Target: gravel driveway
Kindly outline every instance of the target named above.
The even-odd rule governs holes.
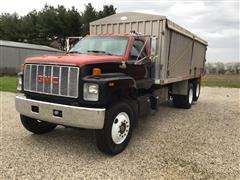
[[[193,105],[190,110],[186,110],[173,108],[171,102],[166,103],[160,106],[159,111],[153,115],[145,119],[141,119],[139,125],[135,130],[129,145],[125,151],[117,156],[110,157],[100,153],[95,145],[94,131],[66,128],[59,126],[55,131],[41,136],[32,134],[25,130],[22,126],[19,119],[19,114],[15,111],[14,102],[14,98],[15,94],[9,93],[1,92],[1,144],[0,148],[1,156],[0,179],[81,179],[85,178],[112,179],[144,179],[148,178],[161,179],[240,179],[240,89],[214,88],[202,87],[201,96],[197,104]]]

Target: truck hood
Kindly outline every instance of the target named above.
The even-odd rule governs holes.
[[[75,65],[80,67],[86,64],[90,64],[108,62],[119,62],[123,61],[123,57],[119,56],[96,54],[98,55],[86,54],[67,54],[67,53],[65,54],[49,55],[34,57],[27,58],[25,62],[28,63],[49,63],[70,64]]]

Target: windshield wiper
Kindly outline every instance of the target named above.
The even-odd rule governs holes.
[[[69,51],[68,53],[72,54],[70,53],[76,53],[81,54],[81,52],[75,51]]]
[[[114,55],[105,51],[95,50],[87,50],[87,52],[99,53],[109,55]]]

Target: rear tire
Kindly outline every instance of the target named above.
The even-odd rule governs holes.
[[[21,120],[22,124],[25,128],[26,129],[31,132],[35,134],[42,134],[50,132],[58,125],[50,123],[49,122],[41,121],[35,119],[22,115],[20,115]]]
[[[188,94],[186,95],[172,95],[173,99],[173,103],[175,107],[179,108],[190,109],[193,101],[193,93],[194,95],[193,85],[190,83],[189,82],[188,89]]]
[[[96,130],[96,140],[97,146],[99,150],[107,154],[111,155],[115,155],[121,152],[125,149],[129,142],[132,134],[133,123],[134,119],[134,114],[132,109],[130,105],[124,102],[121,102],[114,105],[107,110],[105,117],[105,121],[103,129],[99,130]]]
[[[193,85],[194,90],[193,101],[197,101],[200,95],[201,86],[200,81],[201,80],[196,80],[193,84]]]
[[[181,95],[172,95],[173,101],[173,103],[174,107],[179,108],[181,108]]]

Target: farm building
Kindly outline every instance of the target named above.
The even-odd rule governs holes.
[[[35,56],[53,54],[60,53],[63,51],[46,46],[32,44],[15,42],[9,41],[0,40],[0,75],[7,74],[7,75],[11,75],[15,74],[19,71],[19,67],[24,61],[27,57]]]

